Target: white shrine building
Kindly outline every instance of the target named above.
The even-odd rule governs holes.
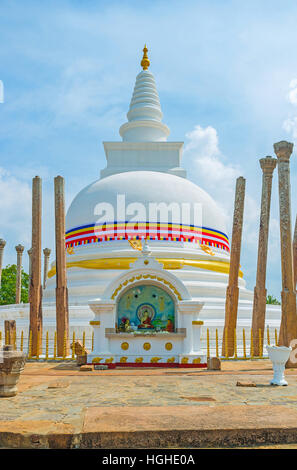
[[[226,287],[228,282],[230,247],[225,218],[215,201],[200,187],[190,181],[181,165],[183,142],[167,141],[170,131],[162,121],[162,113],[154,76],[148,69],[149,63],[146,47],[141,65],[143,69],[137,76],[126,122],[119,129],[121,141],[103,143],[107,166],[101,170],[100,178],[81,190],[71,203],[66,218],[67,280],[68,278],[70,328],[82,330],[94,329],[94,350],[88,357],[89,362],[109,361],[114,364],[188,364],[194,366],[204,366],[207,357],[200,347],[200,329],[207,327],[221,331],[224,324]],[[43,297],[44,330],[55,328],[55,263],[52,263]],[[238,323],[240,327],[251,328],[253,294],[247,287],[240,271]],[[0,317],[17,319],[17,324],[23,328],[28,324],[28,305],[0,307]],[[266,322],[271,326],[279,326],[280,306],[267,306]]]

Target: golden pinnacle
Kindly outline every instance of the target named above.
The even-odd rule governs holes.
[[[146,45],[146,43],[143,49],[143,57],[141,63],[141,67],[142,65],[143,70],[147,70],[150,65],[150,60],[148,58],[148,54],[147,56],[148,49]]]

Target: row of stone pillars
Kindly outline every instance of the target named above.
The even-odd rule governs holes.
[[[15,247],[17,254],[17,261],[16,282],[16,286],[15,303],[17,304],[21,303],[22,276],[22,261],[24,249],[23,245],[20,244]],[[44,256],[44,268],[43,287],[45,290],[48,270],[49,260],[50,255],[51,251],[48,247],[43,250]],[[2,272],[4,248],[6,244],[6,240],[0,239],[0,285],[1,287]],[[29,281],[31,278],[31,257],[32,249],[29,249],[27,252],[29,256]]]
[[[65,205],[64,180],[61,176],[57,176],[54,180],[55,206],[55,230],[56,252],[56,313],[57,335],[57,352],[58,356],[62,356],[65,351],[67,356],[69,353],[69,323],[68,300],[66,269],[65,230]],[[30,330],[32,343],[31,350],[32,356],[35,356],[41,352],[42,336],[42,297],[41,274],[41,231],[42,215],[41,211],[42,203],[42,193],[41,178],[37,176],[33,178],[32,193],[32,242],[31,265],[30,302]],[[45,269],[47,269],[48,264],[49,252],[44,253],[46,258]]]
[[[51,251],[47,248],[43,249],[44,259],[44,274],[43,287],[41,284],[41,239],[42,217],[42,182],[40,177],[36,176],[32,182],[32,248],[28,250],[29,260],[29,271],[30,283],[29,287],[30,321],[31,351],[32,357],[40,353],[42,344],[42,290],[45,288],[49,262],[49,258]],[[57,355],[62,357],[64,353],[69,354],[69,324],[68,297],[66,267],[65,232],[65,201],[64,180],[61,176],[57,176],[54,180],[55,206],[55,229],[56,251],[56,313],[57,335]],[[17,256],[16,297],[16,303],[20,303],[21,299],[21,289],[22,257],[25,246],[19,245],[16,246]],[[6,242],[0,239],[0,284],[1,282],[3,253]]]
[[[279,345],[289,346],[292,339],[297,339],[296,289],[297,273],[297,217],[296,221],[293,242],[291,234],[291,197],[289,160],[293,150],[293,144],[283,141],[273,145],[277,159],[270,157],[260,159],[260,165],[263,172],[262,177],[262,190],[257,269],[256,285],[254,291],[253,316],[252,320],[253,342],[254,355],[261,355],[260,347],[259,330],[264,331],[267,293],[266,288],[266,274],[271,194],[273,171],[278,163],[280,223],[281,251],[282,279],[281,307],[282,311],[279,341]],[[245,189],[245,179],[241,177],[237,179],[236,186],[230,264],[229,280],[226,294],[225,321],[223,343],[223,356],[228,351],[228,356],[232,357],[234,353],[234,333],[237,321],[239,290],[238,286],[244,205]],[[297,367],[288,360],[287,367]]]

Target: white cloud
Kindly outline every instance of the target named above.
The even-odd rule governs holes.
[[[60,81],[59,88],[55,90],[56,96],[50,105],[55,115],[57,124],[66,126],[70,122],[84,123],[86,126],[98,128],[107,122],[111,125],[115,123],[119,114],[123,113],[123,104],[121,94],[122,85],[115,76],[105,70],[100,61],[82,58],[82,59],[74,61],[67,67],[63,71]]]
[[[232,225],[236,179],[242,175],[242,169],[238,166],[232,165],[219,149],[219,139],[216,129],[211,126],[203,127],[197,124],[194,129],[186,134],[188,140],[185,149],[185,160],[191,161],[192,171],[189,171],[193,180],[210,194],[221,208],[226,217],[228,228],[228,233],[231,242],[232,232]],[[249,192],[249,181],[247,178],[243,227],[242,248],[241,263],[245,278],[249,283],[249,288],[252,289],[255,282],[256,274],[258,242],[260,210],[260,190],[257,197]],[[271,216],[269,235],[269,252],[268,265],[269,269],[279,269],[279,255],[280,251],[279,230],[279,223],[276,217]],[[261,180],[261,174],[259,171],[259,185]]]
[[[290,90],[288,94],[288,99],[291,104],[296,105],[297,105],[297,79],[293,79],[293,81],[292,79],[289,85],[290,89]]]
[[[234,182],[236,177],[240,175],[240,169],[230,164],[224,162],[225,158],[219,148],[219,142],[216,129],[211,126],[204,128],[199,125],[196,125],[193,131],[186,134],[188,141],[185,147],[185,155],[190,157],[203,177],[203,181],[208,185],[215,187],[220,183],[224,185],[221,189],[225,189],[229,186],[231,182]]]
[[[218,146],[218,137],[216,129],[211,126],[207,126],[206,128],[202,128],[200,125],[196,125],[193,131],[186,133],[186,138],[190,139],[186,146],[185,151],[193,150],[197,153],[197,157],[212,156],[216,155],[220,153]]]
[[[297,139],[297,116],[295,117],[289,118],[284,121],[283,126],[283,128],[289,135],[290,133],[293,139]]]
[[[287,118],[283,123],[283,128],[287,133],[291,135],[293,139],[297,139],[297,116],[292,115]],[[295,78],[296,79],[292,79],[289,85],[290,90],[289,91],[287,95],[287,99],[291,105],[296,106],[297,106],[297,79]]]
[[[21,171],[15,171],[13,175],[3,167],[0,167],[0,215],[1,225],[0,238],[6,239],[6,246],[4,252],[3,266],[16,263],[16,257],[15,246],[20,243],[26,247],[23,256],[23,265],[26,272],[28,272],[28,261],[27,250],[31,247],[32,215],[32,178],[38,171],[33,172],[26,167],[23,175]],[[43,176],[46,178],[42,182],[42,247],[48,247],[52,249],[52,260],[54,256],[54,209],[53,178],[47,178],[48,170],[43,166],[39,175]]]
[[[244,216],[243,239],[243,243],[247,245],[251,249],[256,251],[258,244],[258,229],[260,213],[260,203],[256,202],[254,198],[247,193],[245,199]]]
[[[31,208],[31,189],[28,183],[16,178],[3,168],[0,167],[0,201],[1,199],[0,210],[1,228],[5,233],[5,230],[15,230],[19,236],[21,241],[28,240],[28,227],[30,226]]]
[[[232,210],[234,198],[234,191],[236,178],[240,175],[240,169],[229,163],[219,149],[219,141],[216,129],[211,126],[203,127],[197,124],[193,130],[185,135],[188,140],[184,152],[186,160],[190,160],[194,167],[194,173],[196,173],[198,186],[200,185],[211,194],[221,207],[228,219],[230,224],[232,214]]]
[[[31,190],[30,186],[27,182],[12,175],[0,166],[0,201],[1,199],[0,209],[1,231],[0,236],[6,240],[6,247],[4,253],[4,265],[16,263],[16,254],[14,248],[19,243],[24,244],[27,250],[29,248],[31,241]]]

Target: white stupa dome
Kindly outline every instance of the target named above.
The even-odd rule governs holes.
[[[138,222],[144,222],[148,219],[150,203],[163,204],[169,205],[176,202],[180,207],[185,203],[193,207],[194,204],[200,204],[202,209],[202,226],[210,228],[226,233],[226,226],[225,219],[214,200],[202,189],[187,179],[167,173],[148,171],[130,171],[112,175],[94,182],[89,185],[79,192],[71,204],[67,213],[66,222],[66,232],[70,231],[74,229],[98,222],[99,213],[95,209],[98,203],[105,203],[110,204],[114,209],[114,218],[123,221],[127,220],[122,208],[117,209],[117,198],[120,194],[125,196],[125,203],[126,209],[129,204],[138,203],[142,204],[146,211],[146,220],[138,220]],[[191,210],[189,223],[194,225],[193,214]],[[111,222],[106,214],[106,223]]]

